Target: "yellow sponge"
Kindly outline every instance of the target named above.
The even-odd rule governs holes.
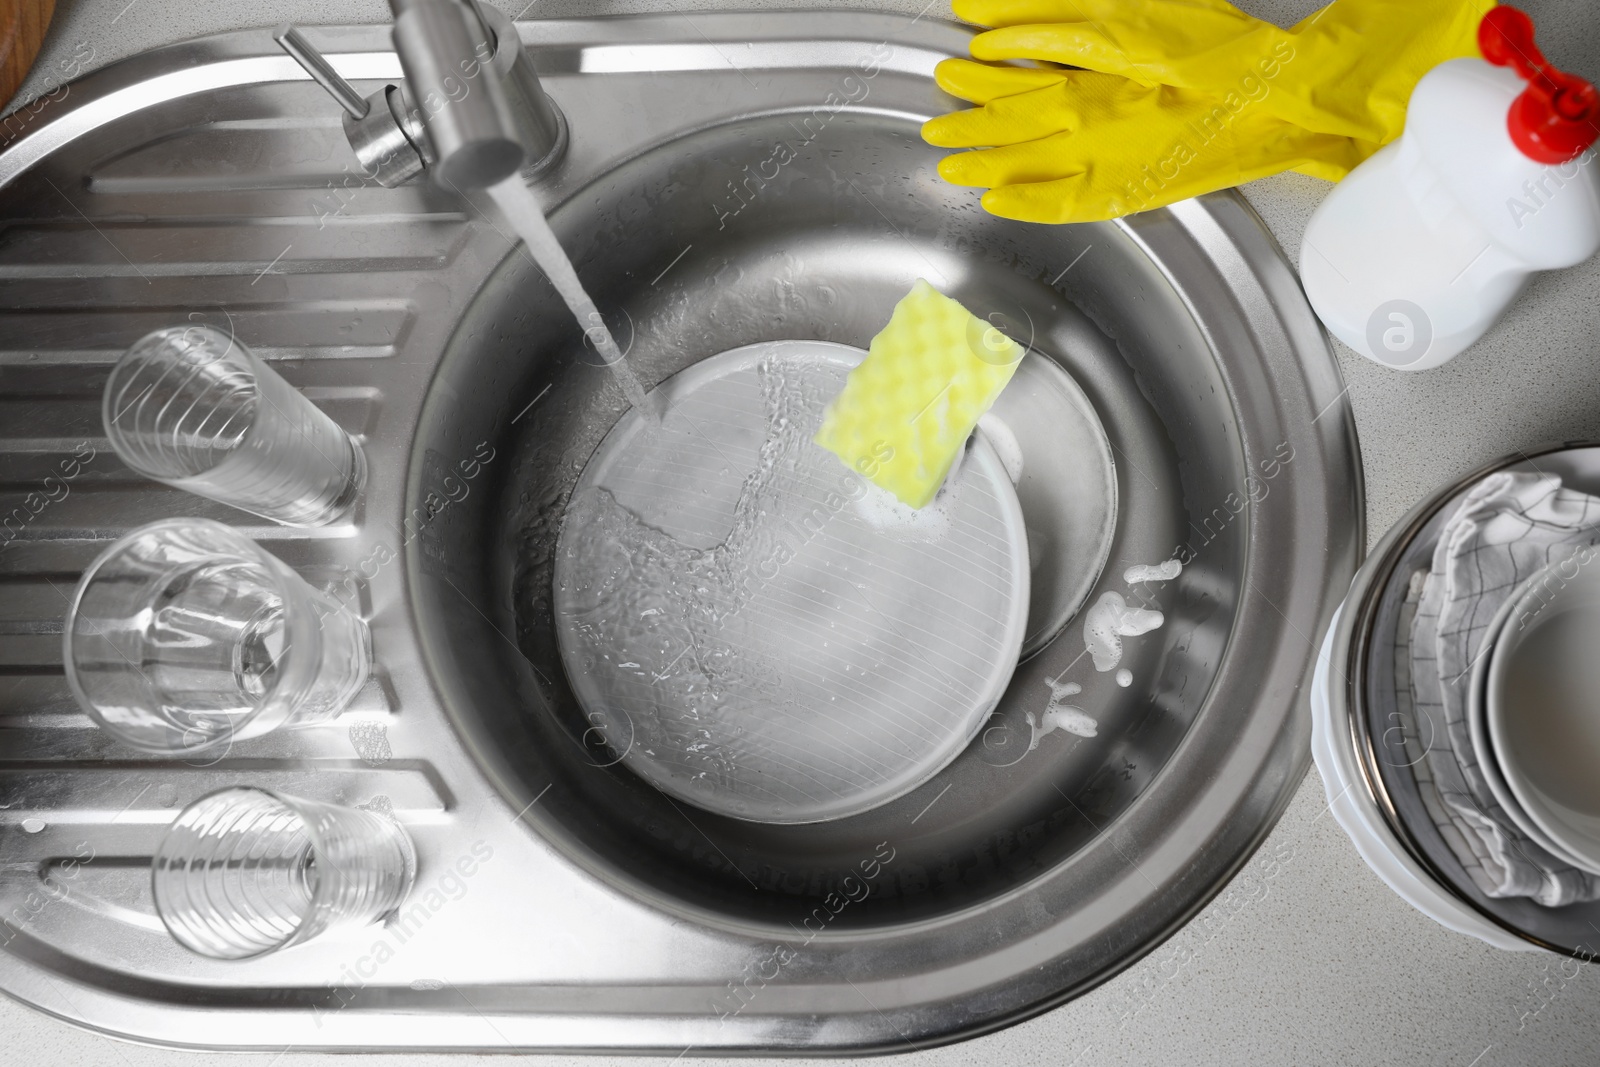
[[[921,508],[933,499],[977,422],[1011,378],[1025,350],[1015,342],[919,278],[910,293],[898,302],[887,326],[872,339],[867,358],[849,374],[844,389],[826,408],[815,442],[837,455],[849,466],[912,507]]]

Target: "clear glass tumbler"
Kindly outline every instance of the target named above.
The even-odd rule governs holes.
[[[343,429],[240,343],[210,326],[196,325],[157,330],[136,342],[114,366],[102,397],[104,428],[115,451],[130,468],[145,476],[279,522],[299,526],[327,525],[350,514],[365,482],[366,468],[362,449]]]
[[[292,797],[250,787],[232,787],[205,796],[183,810],[162,839],[152,862],[152,886],[157,912],[174,939],[197,954],[220,959],[245,959],[304,942],[327,930],[359,928],[380,920],[400,907],[416,878],[415,850],[406,832],[392,819],[378,813]]]
[[[365,622],[334,598],[312,587],[285,564],[233,529],[206,519],[173,519],[142,526],[112,545],[91,564],[79,582],[64,625],[64,660],[68,683],[79,702],[101,727],[135,747],[155,753],[191,753],[270,732],[279,726],[315,723],[337,715],[366,681],[370,668],[370,636]]]

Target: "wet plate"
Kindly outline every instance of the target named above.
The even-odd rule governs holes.
[[[865,352],[825,341],[781,341],[742,347],[695,364],[662,384],[663,418],[631,411],[604,440],[574,489],[559,541],[554,588],[561,652],[573,690],[617,757],[647,781],[683,801],[731,817],[774,823],[812,822],[858,814],[905,794],[936,774],[966,746],[998,702],[1015,668],[1028,615],[1028,560],[1022,513],[1006,468],[986,441],[975,436],[935,500],[921,511],[909,508],[811,442],[824,408]]]

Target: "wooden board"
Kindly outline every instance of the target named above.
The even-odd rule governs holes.
[[[39,51],[53,14],[55,0],[0,0],[0,110],[8,103],[25,78]]]

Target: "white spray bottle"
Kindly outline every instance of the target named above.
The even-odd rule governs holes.
[[[1532,21],[1516,8],[1501,6],[1487,12],[1479,28],[1479,45],[1485,59],[1461,58],[1440,65],[1421,78],[1410,99],[1403,136],[1374,154],[1337,185],[1312,216],[1301,247],[1300,270],[1307,297],[1329,331],[1352,348],[1380,364],[1410,371],[1432,368],[1452,358],[1483,335],[1514,300],[1533,272],[1573,266],[1600,250],[1600,170],[1593,145],[1600,133],[1600,96],[1589,82],[1551,67],[1534,44]]]

